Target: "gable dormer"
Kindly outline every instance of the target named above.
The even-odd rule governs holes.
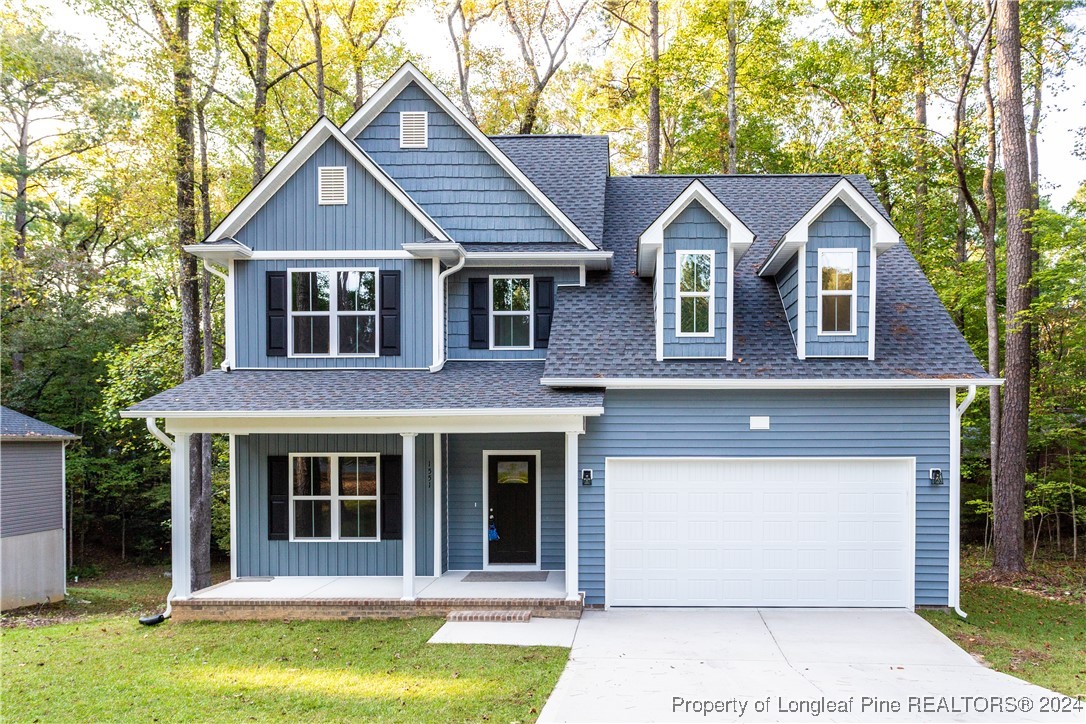
[[[638,276],[653,278],[654,309],[657,359],[732,358],[734,272],[738,262],[754,241],[753,233],[699,180],[694,180],[640,236],[638,250]]]
[[[875,359],[877,257],[900,241],[900,236],[883,214],[846,179],[842,178],[833,189],[815,204],[779,241],[759,271],[760,276],[772,278],[777,286],[800,359],[820,357],[856,357]]]
[[[597,248],[577,225],[552,201],[418,69],[406,62],[343,126],[343,130],[371,157],[459,243],[541,242],[546,243],[574,242],[592,251]]]

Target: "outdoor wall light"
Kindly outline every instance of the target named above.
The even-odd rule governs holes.
[[[936,486],[942,485],[944,481],[942,469],[934,468],[929,470],[929,478],[931,485]]]
[[[582,469],[581,474],[581,480],[582,486],[591,486],[592,482],[593,474],[591,469]]]

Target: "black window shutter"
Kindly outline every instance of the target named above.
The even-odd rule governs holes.
[[[288,313],[287,308],[288,296],[286,271],[267,271],[266,276],[267,352],[267,356],[287,356],[287,333]]]
[[[381,468],[380,510],[381,520],[381,529],[380,534],[382,540],[402,540],[402,495],[403,491],[402,456],[398,455],[383,455],[380,462]]]
[[[269,456],[267,460],[268,472],[268,493],[269,507],[268,540],[289,540],[289,461],[288,456]]]
[[[489,278],[473,278],[469,280],[469,349],[489,349]]]
[[[552,277],[536,277],[535,282],[535,318],[534,322],[535,332],[535,348],[547,348],[549,339],[554,307],[554,281]]]
[[[380,346],[379,355],[384,356],[397,356],[401,354],[401,271],[397,270],[380,272],[379,278],[380,288],[380,308],[379,312],[380,324]]]

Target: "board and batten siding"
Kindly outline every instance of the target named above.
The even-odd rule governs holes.
[[[455,240],[461,242],[563,242],[571,239],[557,223],[486,151],[415,83],[410,83],[354,140]],[[425,111],[428,115],[428,148],[399,148],[399,114],[403,111]]]
[[[540,451],[541,478],[540,483],[541,520],[541,569],[546,570],[561,570],[564,566],[564,434],[447,434],[445,466],[447,471],[446,496],[447,570],[478,570],[482,568],[485,517],[483,507],[483,488],[486,476],[483,469],[483,451]]]
[[[446,334],[448,360],[485,359],[526,360],[541,360],[546,358],[546,349],[520,350],[504,350],[472,349],[469,345],[469,319],[470,313],[469,280],[475,278],[487,278],[492,275],[531,275],[535,277],[553,277],[556,285],[578,285],[580,280],[580,267],[487,267],[465,269],[452,276],[447,283],[447,294],[448,304]]]
[[[358,260],[330,259],[320,260],[306,259],[302,260],[253,260],[236,262],[234,266],[236,338],[235,368],[426,368],[432,363],[433,265],[430,260],[400,259],[368,259]],[[267,291],[266,272],[306,268],[372,268],[401,271],[401,354],[393,356],[365,357],[268,357],[267,352]]]
[[[799,254],[792,256],[778,272],[775,279],[794,342],[798,339],[798,262]]]
[[[403,243],[421,241],[431,236],[429,232],[358,163],[338,141],[330,138],[307,160],[233,237],[256,251],[400,250]],[[318,205],[318,169],[323,166],[342,166],[347,168],[347,203],[343,205]]]
[[[255,434],[236,437],[237,529],[237,576],[402,576],[402,542],[398,540],[327,542],[296,542],[268,539],[268,483],[267,460],[269,456],[296,453],[378,453],[390,455],[402,455],[402,437],[398,435],[358,435]],[[416,534],[416,575],[433,575],[433,507],[434,501],[433,435],[419,435],[416,439],[415,522]]]
[[[870,229],[839,199],[828,207],[824,213],[810,226],[806,248],[806,357],[847,356],[868,357],[871,264],[870,260]],[[857,249],[856,308],[856,334],[849,336],[823,336],[818,334],[818,296],[819,284],[818,249]]]
[[[695,200],[664,230],[663,252],[664,256],[663,274],[664,358],[722,358],[726,357],[727,313],[727,231],[706,208]],[[714,335],[710,337],[678,337],[677,280],[677,253],[679,251],[714,251],[714,277],[712,305],[714,312]]]
[[[0,537],[11,537],[64,528],[64,448],[61,442],[31,442],[5,441],[0,446]]]
[[[579,467],[593,469],[593,486],[580,488],[579,513],[580,586],[588,604],[604,604],[605,520],[604,516],[605,460],[609,457],[683,456],[706,457],[916,457],[916,605],[948,605],[949,485],[931,486],[927,470],[934,468],[950,471],[950,414],[946,390],[814,391],[653,391],[613,390],[606,393],[604,416],[589,419],[579,446]],[[765,431],[750,431],[749,416],[769,415],[772,429]]]

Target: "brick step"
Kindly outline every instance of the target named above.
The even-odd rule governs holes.
[[[508,609],[506,610],[463,610],[451,611],[447,616],[447,622],[493,622],[528,623],[532,617],[532,611],[528,609]]]

